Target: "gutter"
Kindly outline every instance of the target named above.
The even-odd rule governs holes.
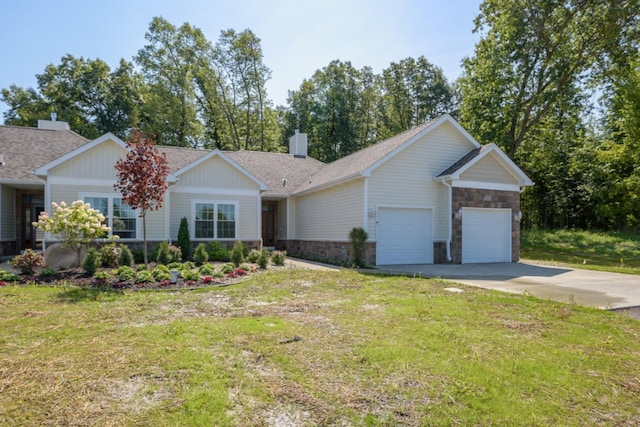
[[[448,226],[447,224],[448,236],[446,242],[446,251],[447,259],[450,263],[452,261],[451,252],[452,230],[452,186],[446,182],[445,178],[443,178],[439,181],[447,187],[448,191]]]

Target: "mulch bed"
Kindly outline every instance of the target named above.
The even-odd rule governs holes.
[[[150,282],[136,283],[134,279],[123,281],[119,281],[117,277],[105,282],[90,276],[81,268],[74,268],[56,272],[54,275],[18,275],[18,281],[7,281],[3,283],[0,280],[0,286],[5,285],[24,285],[67,286],[71,285],[89,289],[118,290],[147,290],[151,289],[162,290],[184,290],[211,287],[214,286],[229,286],[240,282],[246,280],[258,271],[249,271],[245,275],[225,276],[221,278],[214,278],[210,281],[205,281],[185,280],[181,278],[174,284],[164,282]],[[149,264],[149,270],[153,270],[153,265]]]

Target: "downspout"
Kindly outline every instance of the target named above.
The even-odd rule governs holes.
[[[445,178],[442,178],[441,181],[447,188],[448,196],[448,223],[447,227],[448,235],[446,242],[446,253],[447,259],[450,263],[452,261],[451,252],[452,228],[452,186],[446,182]]]

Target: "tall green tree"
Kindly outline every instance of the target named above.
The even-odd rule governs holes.
[[[112,72],[107,64],[99,59],[93,60],[66,54],[58,65],[49,64],[42,74],[37,75],[38,90],[20,88],[14,85],[2,90],[2,100],[11,107],[5,115],[5,124],[35,126],[38,119],[48,119],[51,112],[57,114],[58,119],[68,122],[73,130],[88,138],[94,138],[108,131],[124,138],[135,125],[138,119],[139,95],[141,83],[140,77],[134,71],[131,64],[122,59],[117,69]]]
[[[546,118],[561,110],[568,94],[584,86],[590,73],[600,64],[625,31],[623,27],[630,26],[638,12],[638,3],[622,0],[485,0],[475,21],[475,31],[482,34],[473,57],[463,60],[463,74],[459,81],[462,95],[461,120],[464,126],[481,141],[497,142],[513,158],[520,146],[539,130]]]
[[[193,147],[199,144],[203,131],[202,126],[197,117],[197,106],[195,93],[194,76],[197,71],[199,53],[207,47],[206,39],[200,30],[186,23],[178,28],[162,18],[154,17],[145,36],[148,44],[138,51],[135,60],[140,67],[148,85],[148,92],[144,98],[141,128],[146,131],[156,133],[158,144],[188,147]]]
[[[390,136],[408,129],[445,113],[456,113],[456,90],[447,80],[441,68],[430,63],[425,57],[421,56],[417,59],[407,58],[398,62],[392,62],[389,67],[383,70],[381,77],[382,96],[381,100],[382,120],[385,134]]]

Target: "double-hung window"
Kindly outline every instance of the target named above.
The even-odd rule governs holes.
[[[236,238],[238,204],[234,202],[210,201],[193,201],[193,209],[194,239],[210,239],[215,240],[232,239]]]
[[[122,198],[116,195],[92,195],[84,197],[84,201],[92,207],[100,212],[105,218],[106,225],[111,228],[110,235],[116,235],[123,239],[135,239],[137,236],[137,212],[129,206],[123,203]]]

